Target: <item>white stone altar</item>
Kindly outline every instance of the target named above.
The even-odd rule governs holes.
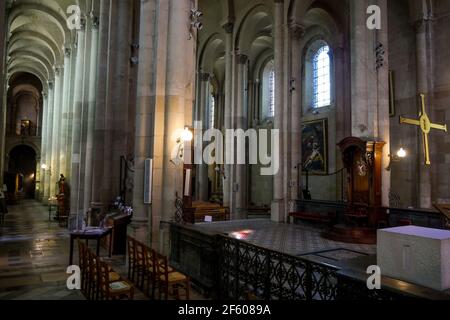
[[[412,226],[406,226],[387,229],[378,230],[377,243],[377,263],[381,270],[382,275],[441,291],[446,290],[450,288],[450,231]]]

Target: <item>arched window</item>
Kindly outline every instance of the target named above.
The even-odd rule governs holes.
[[[265,66],[263,72],[262,83],[262,110],[263,118],[273,118],[275,113],[275,78],[274,61],[270,60]]]
[[[330,55],[330,50],[328,45],[322,45],[316,52],[313,57],[312,64],[313,62],[313,108],[319,108],[329,106],[331,103],[331,70]]]
[[[210,104],[209,121],[209,127],[211,128],[215,128],[215,98],[213,94],[210,94]]]
[[[209,105],[208,112],[208,121],[209,127],[210,129],[215,128],[215,102],[214,89],[212,85],[212,84],[209,85],[208,100],[208,107]]]

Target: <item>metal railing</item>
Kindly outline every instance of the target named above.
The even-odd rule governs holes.
[[[264,300],[335,300],[337,296],[337,278],[336,273],[338,269],[328,265],[311,261],[305,258],[297,257],[257,246],[224,236],[219,235],[219,291],[221,299],[244,300],[251,295]]]

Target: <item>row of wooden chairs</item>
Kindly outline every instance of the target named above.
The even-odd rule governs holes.
[[[131,237],[128,237],[128,277],[140,288],[155,300],[156,289],[158,289],[158,298],[168,300],[169,296],[173,297],[177,300],[181,300],[181,291],[186,300],[189,300],[190,294],[190,279],[185,275],[175,270],[169,266],[167,257],[158,253],[144,244]]]
[[[123,278],[117,273],[104,261],[96,255],[93,251],[88,248],[87,244],[79,240],[78,242],[79,254],[79,265],[81,272],[81,287],[82,291],[89,300],[113,300],[125,298],[133,301],[134,293],[134,289],[133,285]]]

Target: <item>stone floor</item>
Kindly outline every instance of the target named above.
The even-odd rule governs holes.
[[[69,259],[69,234],[67,230],[59,226],[57,222],[49,220],[48,209],[38,202],[29,200],[22,201],[20,205],[8,207],[9,212],[5,217],[4,225],[0,227],[0,300],[84,300],[85,298],[81,292],[68,290],[66,284],[68,276],[66,272]],[[115,256],[111,258],[103,258],[111,264],[115,271],[126,277],[127,271],[125,256]],[[145,295],[136,289],[135,300],[142,300],[147,299]],[[198,300],[203,298],[193,290],[190,298]],[[77,263],[78,254],[75,247],[74,258],[74,263]],[[106,250],[102,248],[100,256],[106,257]]]
[[[314,256],[314,258],[327,263],[332,263],[336,265],[347,265],[359,269],[364,269],[364,266],[373,264],[376,252],[376,245],[367,245],[343,243],[325,239],[321,235],[322,227],[316,224],[310,223],[295,224],[275,223],[268,219],[254,219],[250,220],[231,221],[197,224],[195,228],[217,232],[224,233],[259,246],[297,256]]]

